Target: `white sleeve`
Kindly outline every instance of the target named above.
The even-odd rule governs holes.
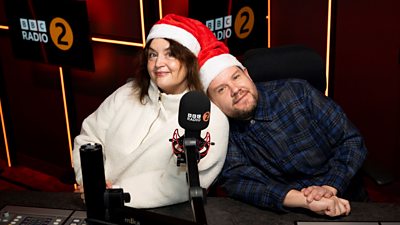
[[[128,93],[131,89],[131,83],[128,83],[118,89],[112,94],[105,99],[98,108],[83,121],[80,134],[74,138],[73,155],[73,165],[75,173],[76,178],[76,182],[80,185],[82,185],[82,175],[80,158],[80,154],[79,150],[82,145],[89,143],[98,143],[105,147],[105,138],[106,132],[110,124],[109,124],[115,112],[123,102]]]
[[[207,155],[202,159],[200,161],[198,165],[199,171],[200,176],[201,186],[205,188],[209,188],[221,171],[224,164],[227,152],[228,143],[229,135],[229,123],[227,118],[223,112],[215,105],[211,102],[210,122],[208,128],[202,132],[202,137],[204,138],[206,132],[210,132],[210,140],[215,143],[210,148]]]

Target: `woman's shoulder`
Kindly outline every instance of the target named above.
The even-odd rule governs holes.
[[[129,81],[124,84],[120,86],[111,94],[104,100],[102,104],[104,105],[105,104],[110,105],[108,104],[118,105],[123,104],[123,103],[128,101],[133,102],[137,102],[139,101],[137,95],[136,95],[134,90],[133,81]]]
[[[133,82],[135,81],[127,81],[127,82],[118,87],[110,96],[112,96],[120,98],[124,98],[128,97],[130,98],[135,96],[135,90]]]
[[[134,87],[134,81],[132,80],[128,80],[127,82],[123,84],[114,91],[117,93],[133,93]]]
[[[210,122],[213,123],[217,123],[221,125],[228,126],[229,123],[228,120],[227,116],[211,101],[210,116]]]

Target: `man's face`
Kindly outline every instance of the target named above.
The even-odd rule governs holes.
[[[250,119],[252,116],[257,104],[258,97],[258,93],[256,87],[254,83],[251,79],[246,69],[244,71],[236,66],[232,66],[225,69],[213,79],[208,88],[207,92],[211,100],[229,117],[237,119]]]

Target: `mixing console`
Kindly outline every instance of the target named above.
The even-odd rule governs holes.
[[[85,219],[86,217],[86,211],[78,211],[62,209],[42,208],[35,207],[13,206],[8,205],[0,210],[0,225],[86,225]]]

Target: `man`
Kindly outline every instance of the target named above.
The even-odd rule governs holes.
[[[202,45],[211,46],[208,48],[203,46],[199,56],[201,78],[206,91],[210,98],[230,119],[230,137],[227,158],[220,179],[220,184],[229,196],[260,207],[264,207],[280,211],[286,211],[292,208],[305,208],[319,214],[331,216],[349,215],[351,209],[349,201],[342,196],[347,196],[350,184],[365,159],[367,151],[362,138],[358,131],[337,104],[309,85],[306,81],[295,79],[270,81],[270,82],[255,84],[242,64],[231,55],[224,44],[215,39],[205,41]]]

